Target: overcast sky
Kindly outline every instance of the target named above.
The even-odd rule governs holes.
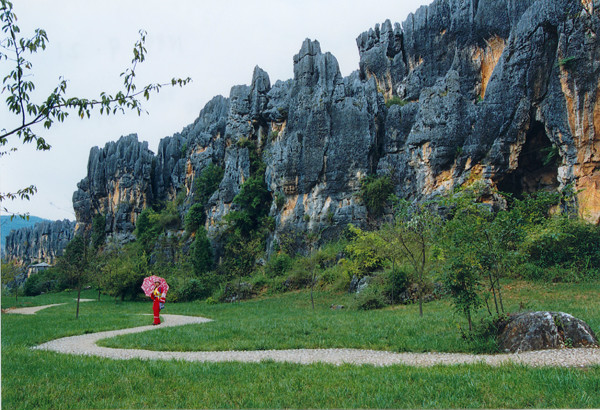
[[[305,37],[320,41],[322,52],[331,52],[338,60],[342,74],[346,76],[358,68],[359,56],[356,44],[357,36],[387,19],[402,23],[408,15],[432,0],[378,0],[373,3],[351,0],[245,0],[234,1],[174,0],[170,1],[134,0],[84,1],[80,0],[14,0],[14,8],[23,36],[31,36],[36,28],[46,29],[49,39],[48,48],[31,57],[36,90],[32,99],[37,102],[46,97],[57,85],[61,76],[68,80],[68,96],[95,98],[103,91],[114,94],[123,82],[119,75],[131,64],[133,46],[139,38],[139,29],[147,31],[147,59],[137,70],[138,85],[169,81],[173,77],[191,77],[193,82],[183,88],[164,88],[143,106],[149,113],[139,117],[134,113],[81,120],[73,114],[63,123],[57,123],[49,130],[39,127],[34,130],[52,145],[51,151],[36,151],[33,145],[16,144],[18,151],[0,158],[0,193],[13,192],[33,183],[39,191],[30,201],[9,201],[1,204],[12,212],[24,212],[50,219],[75,219],[72,204],[72,196],[78,182],[86,176],[90,148],[135,132],[140,140],[148,141],[151,151],[156,152],[160,139],[173,135],[195,120],[199,112],[210,99],[219,94],[228,97],[231,86],[250,83],[254,67],[258,65],[269,74],[271,82],[293,78],[293,55],[297,54]],[[6,107],[3,92],[0,107],[0,128],[12,129],[18,120]],[[12,69],[6,60],[0,63],[2,78]]]

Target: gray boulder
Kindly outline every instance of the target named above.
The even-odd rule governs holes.
[[[515,352],[572,347],[589,347],[598,346],[598,340],[589,325],[567,313],[559,312],[538,311],[522,313],[510,316],[508,322],[500,331],[498,338],[499,345],[502,350],[508,352]]]

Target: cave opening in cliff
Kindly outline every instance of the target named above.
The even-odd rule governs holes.
[[[552,144],[546,133],[544,125],[537,121],[532,124],[527,134],[525,142],[519,155],[517,168],[513,171],[505,176],[497,185],[500,191],[512,194],[518,198],[522,198],[524,195],[539,191],[553,191],[558,189],[558,168],[560,157],[556,146]]]

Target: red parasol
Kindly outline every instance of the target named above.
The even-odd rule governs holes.
[[[154,284],[156,281],[160,282],[160,286],[162,287],[162,291],[166,294],[169,288],[168,284],[164,278],[153,275],[148,277],[144,278],[143,283],[141,287],[143,290],[146,296],[150,297],[154,289]]]

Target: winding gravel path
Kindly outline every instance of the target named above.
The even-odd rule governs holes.
[[[33,315],[39,311],[47,308],[57,306],[64,305],[67,303],[59,303],[57,304],[53,304],[40,306],[21,308],[15,308],[4,310],[3,313],[14,314],[18,314]],[[80,302],[89,302],[94,301],[94,299],[80,299]]]
[[[583,367],[600,364],[600,349],[585,348],[536,351],[516,354],[478,355],[455,353],[397,353],[382,351],[351,349],[306,349],[284,350],[196,352],[170,352],[133,349],[121,349],[101,347],[96,344],[98,340],[119,335],[137,333],[160,328],[211,322],[206,318],[165,314],[160,316],[165,320],[161,326],[145,326],[62,338],[51,341],[35,347],[32,349],[52,351],[68,354],[89,355],[122,360],[130,359],[177,360],[192,362],[259,362],[267,360],[302,364],[325,363],[340,365],[345,363],[361,365],[365,364],[378,366],[401,365],[419,366],[452,365],[470,363],[483,363],[495,366],[507,363],[513,363],[534,366],[573,367]]]

